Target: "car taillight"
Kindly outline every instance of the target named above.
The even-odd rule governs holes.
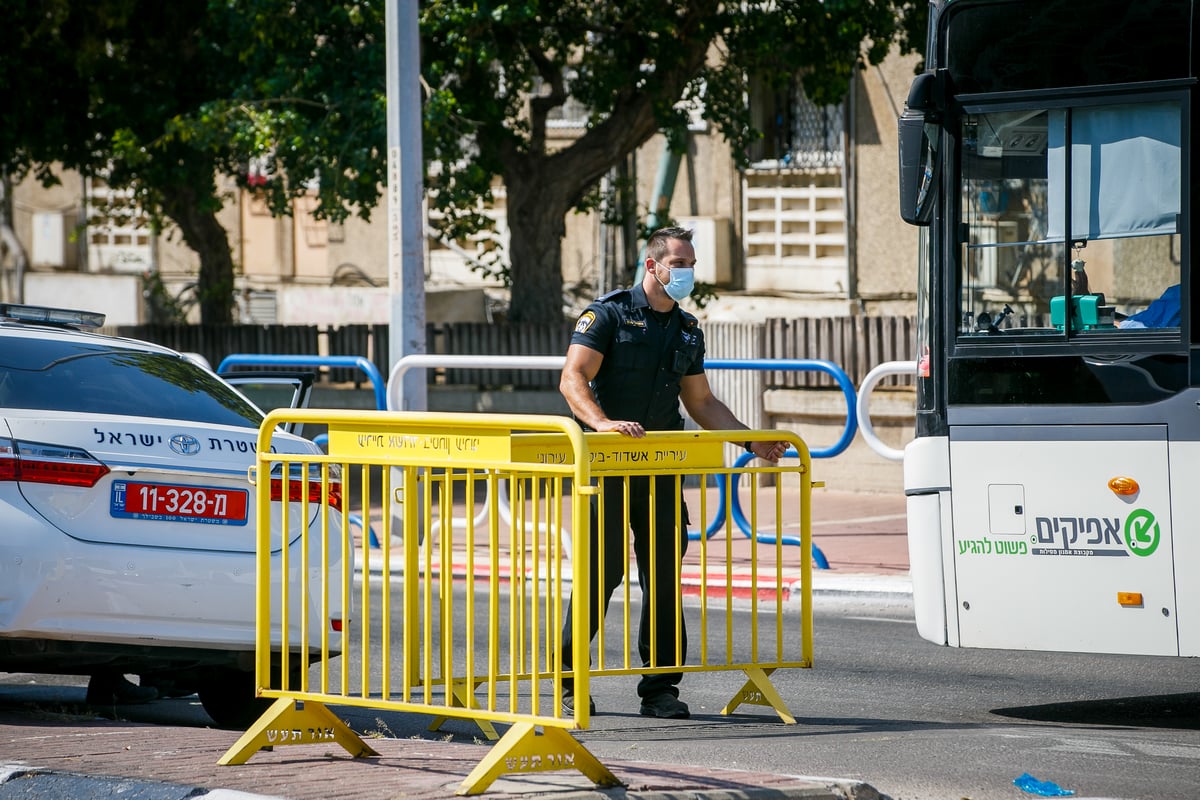
[[[317,481],[305,481],[301,479],[293,479],[288,481],[288,501],[293,502],[300,502],[303,498],[307,486],[307,498],[310,503],[321,503],[321,483]],[[327,484],[328,488],[328,505],[336,510],[341,510],[341,487],[340,482],[329,481]],[[283,481],[279,478],[271,478],[271,501],[281,501],[283,494]]]
[[[77,448],[50,444],[29,442],[0,438],[0,481],[13,481],[84,487],[92,487],[110,471],[109,467],[96,459],[87,451]]]

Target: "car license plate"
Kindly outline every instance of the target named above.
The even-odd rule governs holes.
[[[247,521],[248,490],[126,481],[117,481],[112,484],[110,514],[115,517],[157,521],[170,521],[226,525],[245,525]]]

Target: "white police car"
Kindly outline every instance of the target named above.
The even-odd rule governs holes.
[[[198,692],[204,707],[218,724],[242,726],[253,720],[265,702],[254,697],[255,607],[255,487],[248,479],[263,413],[221,378],[184,355],[153,344],[88,332],[104,322],[101,314],[0,303],[0,671],[89,675],[103,671],[140,674],[143,683],[164,682]],[[335,582],[342,573],[340,537],[319,530],[319,501],[309,503],[309,561]],[[341,626],[340,585],[330,585],[331,612],[322,618],[319,601],[309,599],[312,642]],[[289,503],[289,564],[301,564],[301,503]],[[276,452],[319,453],[312,441],[278,431],[271,438]],[[290,501],[307,489],[311,499],[320,500],[321,483],[289,480]],[[326,539],[331,562],[322,562],[322,539]],[[282,543],[277,529],[272,549],[278,556]],[[258,482],[280,492],[280,480]],[[298,629],[288,639],[301,642]]]

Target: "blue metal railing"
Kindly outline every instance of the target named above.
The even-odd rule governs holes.
[[[229,355],[222,360],[216,371],[220,375],[232,374],[230,368],[238,366],[309,368],[314,367],[357,368],[366,374],[372,383],[377,410],[387,410],[386,383],[375,364],[365,357],[355,356],[284,355],[238,353]],[[346,520],[367,533],[370,546],[378,549],[381,545],[370,523],[357,514],[349,514]],[[327,434],[320,434],[312,439],[319,447],[327,443]]]
[[[851,444],[857,431],[856,400],[856,390],[847,373],[838,365],[830,361],[811,359],[707,359],[704,363],[706,369],[741,369],[759,371],[811,371],[824,373],[832,377],[842,391],[847,401],[847,419],[840,438],[832,445],[826,448],[810,450],[810,458],[826,458],[833,457],[845,451]]]
[[[377,410],[387,410],[386,382],[376,366],[367,358],[359,356],[282,355],[237,353],[226,356],[221,362],[216,371],[220,375],[228,374],[232,366],[298,367],[296,368],[322,367],[358,368],[366,374],[372,383]]]
[[[313,367],[348,367],[361,369],[372,382],[377,410],[388,410],[389,393],[402,392],[399,378],[405,369],[425,365],[426,355],[404,357],[393,368],[390,383],[396,387],[393,391],[372,362],[362,356],[323,356],[248,354],[230,354],[218,365],[217,374],[225,374],[234,366]],[[816,371],[832,376],[847,399],[847,417],[842,433],[835,443],[827,447],[810,450],[810,458],[830,458],[844,452],[852,442],[858,429],[856,391],[847,373],[838,365],[830,361],[813,359],[710,359],[705,362],[706,369],[738,369],[758,371]],[[703,533],[689,532],[690,539],[709,538],[724,526],[728,514],[745,536],[766,543],[775,543],[775,535],[755,532],[743,512],[737,490],[738,476],[734,478],[731,494],[731,508],[727,509],[725,502],[725,475],[717,475],[719,498],[714,520]],[[519,357],[503,359],[503,363],[486,360],[479,364],[476,356],[471,365],[512,367],[514,360],[525,369],[524,360],[536,360],[535,368],[561,369],[563,357]],[[818,568],[829,569],[828,561],[815,542],[812,546],[813,559]],[[372,529],[361,520],[350,520],[367,529],[372,547],[380,546]],[[797,537],[783,536],[779,543],[798,546],[802,543]],[[736,460],[735,467],[741,467],[754,457],[747,452]],[[798,457],[796,450],[788,450],[783,457]],[[453,361],[456,357],[443,355],[438,362]]]
[[[828,447],[810,450],[810,458],[830,458],[844,452],[852,442],[857,431],[856,394],[852,381],[841,367],[829,361],[808,359],[712,359],[705,362],[706,369],[745,369],[761,371],[816,371],[830,375],[840,387],[847,401],[847,415],[842,434],[834,444]],[[704,532],[689,532],[689,539],[709,538],[724,526],[727,513],[745,536],[766,544],[775,544],[776,534],[762,533],[753,530],[741,507],[738,492],[739,473],[734,475],[730,496],[730,508],[726,510],[726,477],[719,473],[716,479],[718,491],[718,504],[713,521]],[[814,562],[819,569],[829,569],[829,562],[814,541],[811,546]],[[801,546],[802,542],[798,537],[784,536],[778,538],[780,544]],[[742,467],[756,456],[746,452],[735,461],[734,468]],[[798,451],[790,448],[783,457],[798,457]]]

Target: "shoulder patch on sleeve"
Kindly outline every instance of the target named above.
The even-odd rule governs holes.
[[[592,325],[596,319],[595,313],[589,309],[583,313],[577,320],[574,330],[575,333],[585,333]]]

